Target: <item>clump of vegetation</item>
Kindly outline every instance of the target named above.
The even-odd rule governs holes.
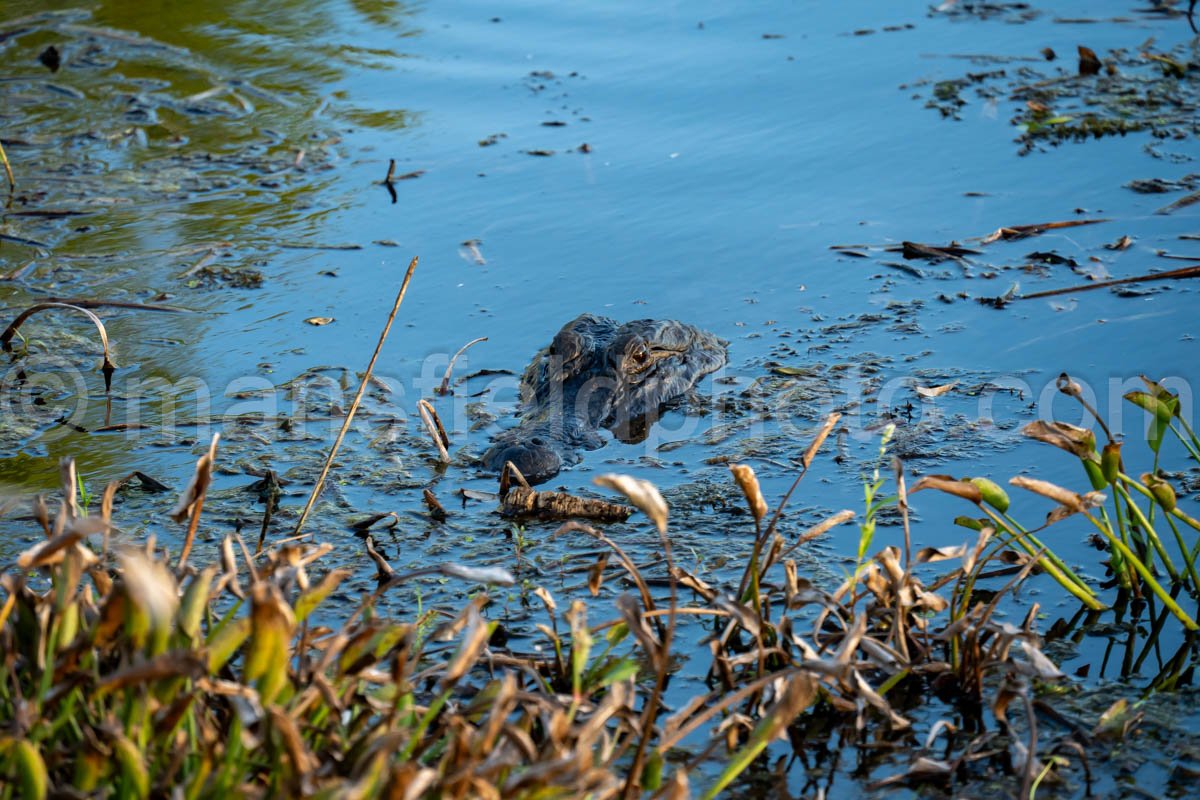
[[[755,532],[736,591],[711,586],[673,561],[666,505],[653,485],[620,475],[597,480],[620,493],[652,519],[661,537],[665,576],[647,576],[603,530],[568,522],[558,535],[589,535],[607,550],[589,573],[588,587],[598,594],[611,558],[634,589],[616,599],[613,618],[597,624],[598,604],[575,600],[562,610],[546,587],[533,589],[546,612],[540,651],[511,649],[500,622],[489,619],[488,587],[512,584],[508,571],[444,564],[400,575],[374,550],[380,584],[348,610],[330,608],[346,570],[310,577],[329,547],[286,542],[253,556],[233,535],[224,539],[221,564],[198,570],[187,563],[217,450],[215,440],[172,516],[189,524],[182,554],[172,559],[154,540],[113,547],[112,482],[94,514],[79,503],[73,462],[63,462],[61,496],[55,513],[38,497],[31,515],[46,535],[0,577],[0,717],[10,721],[0,739],[3,797],[90,793],[106,796],[352,796],[617,797],[656,792],[711,797],[748,776],[771,749],[790,746],[795,758],[836,741],[853,741],[865,753],[879,747],[908,749],[908,767],[878,784],[934,782],[953,787],[983,776],[1008,781],[1027,798],[1040,784],[1088,767],[1087,752],[1074,732],[1038,732],[1038,698],[1065,678],[1042,650],[1034,604],[1019,625],[997,619],[997,605],[1035,570],[1045,570],[1088,607],[1102,607],[1097,593],[1010,516],[1007,495],[991,481],[925,477],[914,489],[936,488],[972,500],[982,516],[961,522],[977,532],[973,544],[912,549],[904,468],[893,461],[894,495],[886,496],[887,436],[868,488],[856,565],[839,587],[817,587],[800,575],[792,553],[856,515],[840,511],[789,543],[777,529],[783,510],[838,418],[833,415],[807,450],[792,488],[772,512],[749,466],[730,467],[749,507]],[[1109,541],[1112,571],[1122,590],[1164,605],[1189,629],[1195,616],[1176,602],[1180,589],[1195,590],[1195,547],[1174,524],[1195,528],[1160,477],[1128,478],[1113,445],[1100,449],[1082,433],[1056,423],[1028,431],[1079,456],[1092,482],[1114,490],[1111,515],[1094,492],[1082,495],[1026,477],[1013,482],[1061,503],[1046,524],[1086,516]],[[396,621],[379,613],[383,593],[428,574],[465,581],[473,591],[456,614],[420,609],[413,620]],[[697,652],[680,620],[711,619],[708,691],[667,706],[664,692],[683,651]],[[1193,449],[1195,436],[1178,430],[1178,401],[1156,384],[1129,398],[1156,413],[1153,447],[1172,429]],[[871,556],[877,511],[895,505],[904,524],[904,539]],[[1165,521],[1181,550],[1170,560],[1159,530]],[[934,563],[951,568],[939,577],[924,574]],[[999,589],[979,588],[999,575],[1008,579]],[[1118,708],[1095,728],[1112,727]]]
[[[1009,101],[1012,105],[1012,124],[1020,130],[1017,140],[1022,155],[1062,143],[1144,131],[1159,139],[1189,139],[1197,134],[1196,117],[1200,102],[1200,91],[1194,77],[1197,67],[1195,48],[1182,45],[1162,54],[1146,50],[1113,49],[1102,58],[1081,45],[1079,62],[1060,60],[1051,52],[1046,55],[1050,63],[1064,65],[1055,69],[1041,70],[1028,66],[981,71],[932,83],[926,107],[938,110],[946,118],[961,119],[961,110],[970,103],[965,91],[972,88],[979,100],[990,103]],[[999,56],[978,58],[989,63],[1010,60]]]

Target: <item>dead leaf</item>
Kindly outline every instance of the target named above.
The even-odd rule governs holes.
[[[980,488],[970,481],[956,479],[946,475],[928,475],[923,477],[914,485],[909,494],[913,494],[924,489],[936,489],[967,500],[974,503],[979,504],[983,502],[983,496]]]
[[[919,386],[915,387],[916,393],[922,397],[927,398],[934,398],[942,395],[948,392],[957,385],[957,380],[950,383],[933,387],[923,387]]]
[[[331,317],[311,317],[304,320],[307,324],[315,326],[325,326],[335,321],[335,319]]]
[[[1081,45],[1077,48],[1079,56],[1078,68],[1079,74],[1085,76],[1098,74],[1102,65],[1100,61],[1093,50]]]
[[[728,468],[733,475],[734,479],[746,498],[751,511],[756,521],[760,522],[767,512],[767,505],[760,488],[756,475],[750,466],[742,464],[730,464]]]
[[[609,473],[596,477],[592,483],[612,489],[626,496],[631,502],[651,519],[661,534],[665,534],[667,529],[668,506],[655,486],[648,481],[629,476]]]
[[[1096,460],[1096,441],[1094,432],[1089,429],[1057,421],[1034,420],[1022,428],[1022,435],[1052,445],[1070,453],[1081,459]]]

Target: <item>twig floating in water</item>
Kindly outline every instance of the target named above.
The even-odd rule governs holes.
[[[1001,227],[996,231],[980,239],[981,244],[989,244],[999,240],[1015,240],[1035,236],[1050,230],[1109,222],[1109,219],[1080,219],[1036,224]]]
[[[373,354],[367,366],[362,380],[340,430],[294,530],[293,536],[299,535],[321,490],[331,465],[359,406],[375,364],[393,322],[403,300],[418,262],[418,257],[414,257],[408,267],[393,307],[384,326]]]
[[[364,249],[362,245],[353,243],[345,244],[314,244],[293,242],[279,244],[286,249],[336,250],[359,250]]]
[[[1200,264],[1164,272],[1099,282],[1095,283],[1049,290],[1023,295],[1016,295],[1012,300],[1027,299],[1035,299],[1120,285],[1154,281],[1161,280],[1195,278],[1200,277]]]
[[[1179,209],[1192,205],[1200,201],[1200,190],[1184,196],[1165,206],[1153,212],[1158,215],[1168,215]]]

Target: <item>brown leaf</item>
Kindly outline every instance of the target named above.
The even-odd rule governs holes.
[[[960,480],[944,475],[929,475],[921,478],[908,493],[912,494],[925,489],[936,489],[978,504],[982,502],[982,493],[978,486],[968,480]]]
[[[767,505],[762,493],[754,471],[750,466],[742,464],[730,464],[728,467],[733,476],[735,481],[745,496],[756,522],[760,522],[767,512]]]
[[[1079,74],[1083,76],[1094,75],[1098,74],[1102,65],[1094,51],[1087,47],[1081,45],[1077,47],[1079,58],[1078,66]]]
[[[311,317],[304,320],[305,323],[315,326],[324,326],[330,324],[336,320],[332,317]]]
[[[968,553],[966,545],[960,545],[953,547],[944,546],[942,547],[930,547],[922,548],[914,554],[914,558],[917,563],[930,563],[957,558],[961,558]]]
[[[194,653],[186,651],[164,653],[151,659],[118,670],[102,677],[97,684],[99,691],[114,691],[133,685],[171,678],[180,677],[193,679],[205,674],[207,670],[207,660]]]
[[[209,485],[213,465],[220,434],[215,432],[208,451],[198,459],[193,475],[189,483],[181,495],[176,507],[170,513],[171,518],[176,522],[182,522],[190,517],[194,507],[199,499],[203,497]]]
[[[284,749],[292,763],[293,770],[299,776],[305,776],[322,765],[320,759],[309,750],[304,741],[300,729],[295,720],[279,708],[272,706],[267,709],[271,725],[283,741]]]
[[[610,555],[610,551],[604,551],[588,569],[588,588],[593,597],[598,596],[601,587],[603,583],[604,571],[606,569]]]
[[[1027,490],[1052,500],[1074,513],[1082,512],[1086,508],[1084,498],[1077,493],[1043,480],[1019,476],[1015,476],[1009,480],[1010,484]]]
[[[1030,438],[1047,443],[1071,453],[1081,459],[1096,459],[1095,447],[1096,443],[1095,435],[1091,430],[1066,423],[1052,421],[1036,420],[1027,424],[1022,430],[1022,434]]]

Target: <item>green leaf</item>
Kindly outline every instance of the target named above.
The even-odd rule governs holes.
[[[612,626],[605,635],[605,637],[610,647],[617,645],[629,635],[629,629],[627,623],[621,622]]]
[[[1000,486],[990,479],[978,477],[968,479],[980,490],[983,501],[994,508],[1002,514],[1008,510],[1010,503],[1008,495]]]
[[[342,569],[335,569],[326,575],[320,584],[309,589],[298,597],[294,606],[294,615],[297,622],[301,622],[322,602],[333,592],[343,579],[350,574],[348,570]]]
[[[611,661],[604,665],[595,677],[593,684],[590,688],[595,689],[606,687],[614,683],[636,676],[639,670],[637,662],[628,658],[619,658]]]
[[[645,790],[653,792],[659,789],[662,783],[662,779],[664,760],[661,754],[658,750],[653,750],[649,755],[644,765],[641,780],[641,787]]]
[[[194,576],[184,594],[177,616],[179,631],[190,641],[195,641],[199,633],[200,625],[207,603],[212,580],[216,572],[215,568],[210,566]]]
[[[249,618],[241,618],[232,621],[210,636],[207,645],[209,658],[208,663],[209,675],[214,674],[224,666],[232,657],[248,637],[251,630],[251,623]]]
[[[21,788],[20,797],[42,800],[47,796],[49,778],[46,766],[38,748],[35,744],[25,739],[12,742],[13,754]]]

